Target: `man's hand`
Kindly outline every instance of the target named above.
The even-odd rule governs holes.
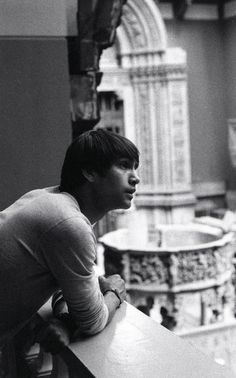
[[[126,296],[125,282],[124,281],[120,276],[119,274],[115,274],[106,278],[102,276],[99,276],[99,283],[101,292],[103,293],[111,289],[117,289],[121,298],[122,302],[125,300]]]
[[[48,322],[43,325],[39,331],[36,336],[36,342],[40,343],[40,344],[45,351],[54,354],[61,352],[69,343],[70,341],[70,331],[66,326],[63,321],[59,320],[60,319],[53,318]]]

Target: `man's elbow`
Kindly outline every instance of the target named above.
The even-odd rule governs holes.
[[[78,325],[78,332],[83,335],[86,336],[92,336],[97,334],[101,332],[105,328],[108,323],[109,319],[109,315],[107,307],[104,313],[99,318],[94,321],[83,323],[80,321]]]
[[[107,322],[105,324],[99,325],[94,324],[94,325],[88,327],[86,326],[82,327],[80,323],[80,325],[77,329],[76,333],[74,334],[79,335],[81,335],[86,337],[93,336],[103,331],[103,330],[106,326]]]

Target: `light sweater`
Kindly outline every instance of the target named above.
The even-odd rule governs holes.
[[[18,330],[24,326],[37,311],[50,297],[56,290],[61,289],[71,315],[81,331],[88,334],[94,334],[101,331],[105,327],[108,317],[108,310],[105,304],[94,269],[96,254],[96,240],[89,220],[82,214],[75,198],[66,192],[60,193],[57,187],[53,187],[31,191],[24,195],[4,211],[0,212],[0,341],[15,334]]]

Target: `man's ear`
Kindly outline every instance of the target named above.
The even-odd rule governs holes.
[[[90,182],[94,182],[97,176],[97,173],[95,171],[84,169],[82,169],[82,173],[85,178]]]

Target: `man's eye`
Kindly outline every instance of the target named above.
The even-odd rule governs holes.
[[[120,160],[119,165],[122,169],[129,169],[130,167],[130,165],[128,161],[121,161]]]

